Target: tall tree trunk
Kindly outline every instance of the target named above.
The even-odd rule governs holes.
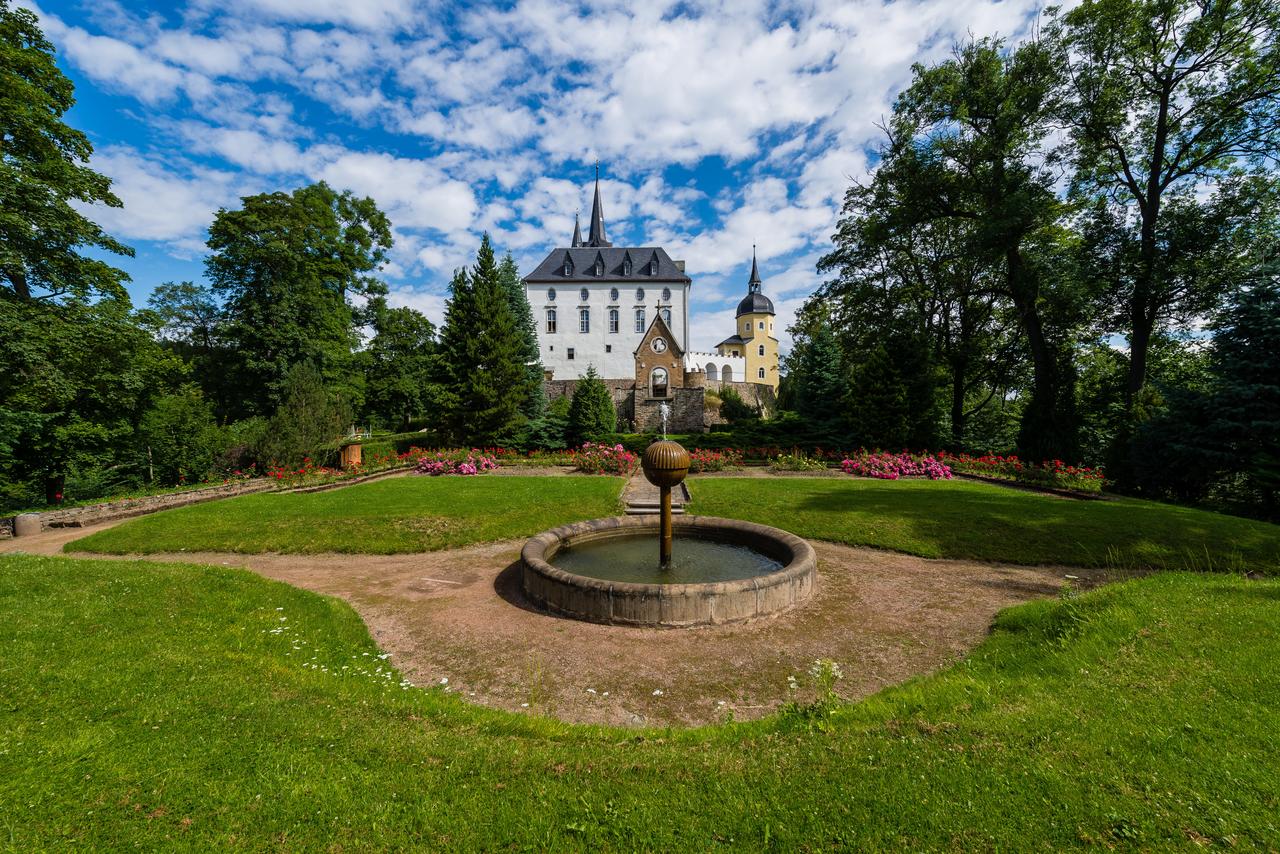
[[[1053,349],[1047,340],[1037,306],[1038,288],[1031,280],[1019,250],[1015,247],[1006,251],[1008,289],[1027,340],[1032,357],[1033,386],[1031,399],[1023,415],[1019,438],[1020,451],[1034,462],[1044,459],[1060,458],[1068,454],[1068,443],[1062,439],[1073,425],[1059,423],[1058,416],[1060,385]]]
[[[1131,412],[1135,400],[1145,384],[1148,353],[1154,321],[1153,301],[1156,288],[1156,227],[1161,206],[1161,179],[1168,136],[1168,114],[1171,85],[1166,81],[1161,93],[1147,175],[1145,196],[1137,199],[1141,220],[1139,269],[1128,311],[1130,322],[1130,355],[1126,399],[1127,407]]]
[[[954,357],[951,363],[952,372],[951,383],[951,440],[954,450],[960,449],[963,445],[963,438],[966,420],[965,403],[965,392],[967,372],[967,357]]]

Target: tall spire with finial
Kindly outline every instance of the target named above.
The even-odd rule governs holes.
[[[762,282],[759,275],[756,257],[756,245],[753,243],[753,259],[751,272],[749,280],[749,293],[757,293],[761,291],[762,286]]]
[[[579,213],[575,210],[575,221],[571,244],[574,248],[582,246],[582,239],[579,220]]]
[[[596,175],[593,205],[587,245],[593,247],[609,247],[613,245],[606,238],[603,216],[599,177],[599,161],[595,163]]]

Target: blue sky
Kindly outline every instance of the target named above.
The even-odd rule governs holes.
[[[784,326],[820,281],[813,266],[827,248],[849,180],[866,175],[894,94],[909,80],[911,63],[937,61],[969,33],[1024,37],[1039,7],[1026,1],[950,0],[764,3],[573,2],[526,0],[488,5],[398,0],[199,0],[173,4],[107,1],[18,2],[38,15],[78,93],[69,121],[89,134],[95,146],[94,167],[112,178],[124,209],[93,209],[93,217],[137,250],[137,258],[118,261],[133,277],[131,292],[139,305],[161,281],[202,278],[205,232],[216,210],[247,194],[290,189],[318,179],[375,198],[395,226],[396,245],[385,274],[395,304],[413,305],[440,321],[449,273],[469,261],[484,230],[528,272],[553,247],[567,245],[575,210],[589,212],[593,162],[601,161],[606,221],[614,244],[658,244],[685,261],[693,282],[691,344],[706,350],[732,329],[732,308],[745,290],[752,243],[758,244],[762,275]]]

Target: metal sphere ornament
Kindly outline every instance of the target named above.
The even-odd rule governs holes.
[[[660,489],[660,529],[659,552],[660,566],[665,569],[670,567],[672,552],[672,524],[671,489],[683,481],[688,472],[690,461],[688,452],[678,443],[664,439],[653,443],[645,450],[642,459],[642,468],[648,481]]]

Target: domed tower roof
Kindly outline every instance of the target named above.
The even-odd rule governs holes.
[[[741,300],[737,307],[735,318],[747,314],[775,314],[774,306],[770,299],[761,292],[762,284],[758,271],[755,248],[753,244],[753,256],[748,295]]]

